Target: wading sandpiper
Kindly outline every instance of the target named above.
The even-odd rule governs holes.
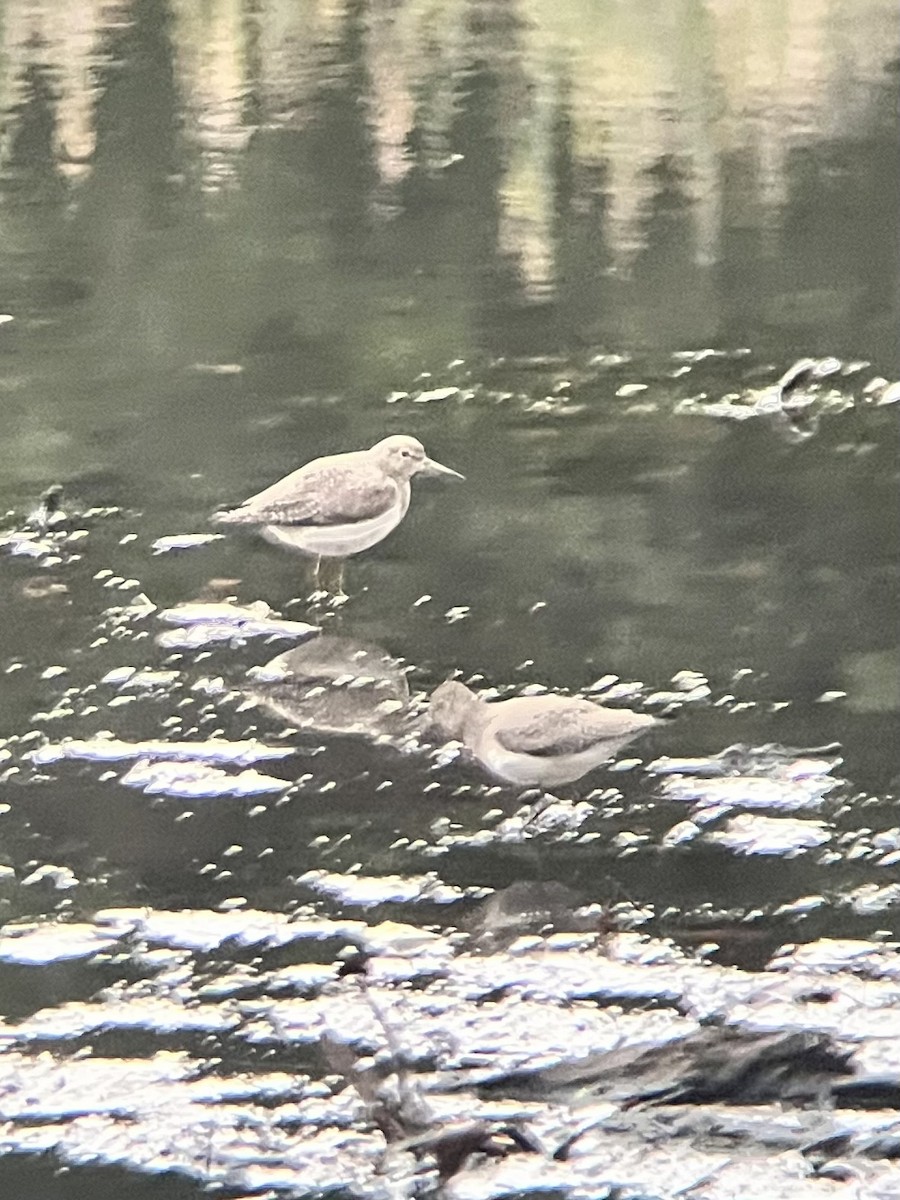
[[[525,787],[551,787],[573,782],[614,756],[620,748],[658,722],[648,714],[601,706],[584,699],[551,694],[487,703],[459,681],[449,681],[439,686],[430,697],[429,714],[432,723],[445,736],[460,741],[471,755],[496,778]]]
[[[405,434],[384,438],[369,449],[326,456],[311,461],[242,503],[238,508],[213,514],[217,523],[257,525],[265,539],[316,558],[316,582],[319,587],[321,559],[342,559],[367,549],[384,539],[404,518],[410,503],[410,481],[413,475],[464,477],[457,472],[429,458],[419,440]],[[342,567],[335,591],[341,592]]]

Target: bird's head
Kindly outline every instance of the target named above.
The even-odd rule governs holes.
[[[420,442],[409,435],[394,435],[384,439],[371,448],[371,452],[387,472],[396,478],[409,479],[415,474],[434,475],[444,475],[464,479],[460,473],[429,458]]]
[[[478,699],[472,691],[460,682],[452,680],[439,685],[432,694],[429,703],[429,718],[433,726],[446,737],[458,738],[462,736],[468,717],[479,704]]]

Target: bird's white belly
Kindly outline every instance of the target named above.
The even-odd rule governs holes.
[[[576,781],[591,770],[609,760],[611,756],[609,745],[603,744],[575,753],[549,757],[512,752],[502,747],[494,739],[485,738],[475,747],[474,754],[488,770],[503,781],[525,787],[552,787]]]
[[[407,507],[399,497],[394,505],[378,516],[364,520],[337,525],[266,525],[261,527],[261,535],[274,544],[284,546],[311,556],[343,558],[363,551],[378,543],[397,526],[405,514]]]

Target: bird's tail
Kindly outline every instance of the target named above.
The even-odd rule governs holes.
[[[212,514],[210,518],[211,522],[217,524],[234,524],[245,523],[247,519],[246,514],[240,509],[232,510],[221,510]]]

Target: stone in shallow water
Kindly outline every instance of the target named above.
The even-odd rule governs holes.
[[[95,916],[102,929],[111,926],[121,934],[128,933],[151,944],[197,951],[213,951],[232,941],[241,946],[280,946],[307,939],[314,940],[338,939],[345,941],[357,938],[368,928],[362,921],[332,920],[326,917],[290,918],[284,914],[248,909],[219,912],[204,910],[157,911],[134,908],[100,910]]]
[[[237,642],[256,637],[303,639],[317,636],[320,631],[316,625],[281,618],[262,600],[244,606],[223,602],[187,602],[159,612],[159,619],[166,623],[178,627],[158,634],[157,643],[165,648],[197,648],[222,641]]]
[[[305,885],[314,891],[340,899],[343,903],[365,907],[388,903],[406,903],[421,901],[442,904],[452,903],[473,894],[480,894],[482,889],[463,889],[443,883],[434,872],[423,876],[405,877],[397,875],[373,876],[345,875],[314,869],[296,878],[296,883]]]
[[[792,857],[819,846],[829,841],[832,835],[825,823],[820,821],[805,821],[788,818],[770,818],[751,813],[743,813],[729,820],[723,829],[707,834],[708,839],[742,855],[769,855]]]
[[[190,549],[209,544],[218,540],[224,540],[225,534],[198,534],[185,534],[169,535],[156,539],[152,544],[152,548],[155,554],[160,554],[181,549]]]
[[[254,740],[228,741],[221,739],[193,742],[183,742],[150,739],[138,742],[128,742],[117,739],[100,736],[85,740],[76,739],[46,743],[24,756],[35,765],[45,765],[68,759],[102,762],[158,758],[176,761],[199,761],[243,766],[259,761],[285,758],[293,752],[290,747],[273,747]]]
[[[679,777],[666,779],[661,790],[667,799],[693,803],[703,807],[768,808],[789,811],[820,806],[825,797],[840,781],[830,777],[794,780],[747,776],[735,776],[715,779],[703,779]]]
[[[161,794],[185,798],[214,798],[228,795],[248,796],[286,790],[291,786],[291,781],[277,778],[252,769],[245,769],[234,775],[203,762],[180,761],[176,762],[140,759],[119,780],[124,786],[137,788],[148,794]]]
[[[810,943],[782,946],[769,963],[768,970],[776,971],[811,970],[830,972],[847,971],[874,979],[891,978],[900,981],[900,942],[879,943],[857,939],[837,939],[823,938]]]
[[[6,925],[0,931],[0,962],[34,966],[57,962],[90,958],[114,945],[119,939],[119,932],[103,930],[92,924],[82,923],[65,924],[52,922],[45,925],[33,926]]]

